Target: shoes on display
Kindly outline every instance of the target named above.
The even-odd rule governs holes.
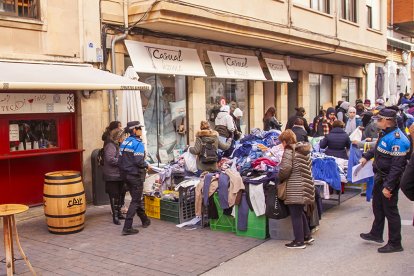
[[[389,253],[400,252],[404,250],[402,246],[401,245],[397,246],[392,245],[388,243],[385,246],[378,248],[378,253]]]
[[[385,241],[382,238],[376,237],[370,233],[361,233],[360,236],[362,239],[369,241],[373,241],[378,243],[382,243]]]
[[[307,237],[305,237],[304,242],[305,244],[310,245],[316,240],[311,236]]]
[[[292,241],[291,243],[285,244],[286,247],[292,249],[305,249],[306,247],[306,246],[304,242],[300,242]]]
[[[122,235],[129,235],[138,234],[139,232],[139,230],[138,229],[130,228],[128,229],[123,229],[122,231]]]

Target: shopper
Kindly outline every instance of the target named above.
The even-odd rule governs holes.
[[[105,188],[106,192],[109,196],[112,213],[113,221],[114,224],[119,225],[121,224],[119,220],[121,219],[125,219],[121,212],[121,207],[120,202],[124,183],[121,178],[118,166],[119,148],[120,143],[124,140],[124,130],[116,128],[110,132],[109,139],[104,149],[104,159],[103,174],[105,182]]]
[[[141,139],[143,125],[141,125],[139,121],[133,121],[127,123],[126,131],[131,135],[121,143],[118,162],[121,178],[127,185],[132,199],[131,200],[127,213],[122,233],[124,235],[138,234],[139,230],[132,227],[134,217],[136,213],[141,220],[143,228],[145,228],[149,226],[151,222],[145,213],[144,205],[142,199],[143,187],[146,175],[146,170],[152,168],[145,160],[146,153],[145,152],[144,145]]]
[[[285,245],[288,248],[306,248],[306,244],[311,244],[314,240],[311,235],[306,214],[304,210],[309,205],[313,205],[315,198],[315,190],[311,170],[311,157],[310,159],[311,145],[308,143],[296,143],[296,138],[294,133],[290,130],[283,131],[279,137],[279,138],[284,148],[284,152],[280,166],[279,177],[280,183],[286,182],[286,198],[284,202],[289,207],[295,240]]]
[[[371,103],[370,99],[365,99],[364,104],[365,109],[366,111],[370,111],[372,110]]]
[[[398,201],[399,183],[407,162],[407,154],[410,149],[410,142],[403,132],[398,128],[396,120],[397,116],[395,110],[386,108],[379,111],[378,115],[373,118],[377,120],[377,127],[382,130],[378,141],[376,147],[364,154],[360,161],[361,165],[365,165],[367,161],[373,158],[374,178],[373,200],[372,204],[374,216],[374,221],[370,232],[359,234],[362,239],[379,243],[383,243],[383,237],[385,218],[387,218],[389,239],[386,245],[378,249],[378,253],[390,253],[403,251],[401,240],[401,220],[398,208]]]
[[[337,119],[345,124],[346,124],[348,119],[347,115],[349,107],[350,107],[350,103],[345,101],[343,102],[342,102],[337,110]]]
[[[308,142],[308,136],[306,131],[304,128],[304,123],[302,119],[301,118],[297,118],[292,129],[296,137],[297,142]]]
[[[286,130],[292,128],[297,117],[303,119],[304,123],[304,127],[309,136],[311,133],[309,126],[306,119],[304,117],[306,113],[305,109],[302,107],[296,107],[295,110],[296,110],[296,114],[288,119],[288,121],[286,125]]]
[[[319,115],[314,118],[313,123],[313,137],[319,137],[327,135],[329,133],[329,129],[328,120],[326,116],[326,110],[321,109],[319,112]]]
[[[215,119],[215,129],[219,134],[220,138],[222,142],[226,140],[228,138],[233,137],[233,134],[235,130],[235,127],[232,116],[230,114],[230,107],[227,105],[220,107],[220,111]]]
[[[196,137],[195,145],[193,147],[189,147],[189,152],[197,156],[197,169],[201,171],[206,171],[213,172],[218,170],[217,164],[218,160],[218,149],[223,150],[227,150],[231,144],[232,138],[228,138],[226,142],[224,143],[219,140],[219,136],[218,132],[210,129],[210,124],[206,121],[201,121],[200,126],[200,131],[197,132]]]
[[[106,128],[103,134],[102,135],[102,141],[104,141],[104,148],[106,144],[106,143],[110,142],[110,135],[111,131],[117,128],[122,129],[122,125],[121,122],[117,121],[112,121]]]
[[[345,132],[349,135],[354,132],[357,127],[361,125],[361,121],[359,117],[356,113],[356,109],[353,107],[349,107],[348,112],[348,117],[345,128]]]
[[[274,107],[269,107],[264,116],[263,120],[264,126],[264,130],[267,131],[271,130],[272,129],[279,130],[280,132],[282,125],[278,120],[277,120],[275,115],[276,113],[276,111]]]
[[[241,124],[241,119],[243,115],[243,113],[241,109],[239,108],[235,108],[235,109],[231,114],[232,117],[234,122],[235,127],[234,136],[234,140],[238,140],[240,139],[242,135]]]
[[[320,148],[325,150],[325,154],[331,156],[348,160],[347,149],[350,149],[351,142],[349,137],[344,130],[344,125],[342,121],[337,120],[333,124],[333,128],[327,136],[320,141]]]

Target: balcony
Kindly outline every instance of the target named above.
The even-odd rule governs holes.
[[[400,0],[394,0],[393,17],[393,23],[395,27],[397,27],[398,31],[406,33],[412,36],[414,36],[414,1]]]

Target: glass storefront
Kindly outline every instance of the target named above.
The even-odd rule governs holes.
[[[186,76],[159,75],[139,73],[140,80],[151,85],[153,89],[145,91],[141,91],[141,97],[143,109],[144,121],[146,129],[148,160],[153,163],[167,163],[173,160],[176,155],[188,144],[187,137]]]
[[[310,110],[306,112],[308,112],[311,120],[318,115],[320,109],[326,109],[331,106],[335,106],[332,102],[332,76],[319,74],[315,74],[309,73],[309,104]]]
[[[349,78],[345,77],[341,79],[342,99],[344,101],[350,102],[352,106],[353,105],[355,104],[355,100],[357,99],[358,90],[357,83],[358,83],[356,78]]]
[[[248,131],[249,109],[248,102],[248,81],[246,80],[225,79],[211,78],[206,78],[206,117],[209,121],[212,128],[215,128],[214,122],[217,115],[222,105],[229,105],[231,110],[234,110],[236,108],[240,108],[243,113],[241,120],[241,127],[242,133],[246,134]]]

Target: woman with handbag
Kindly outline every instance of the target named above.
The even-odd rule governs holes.
[[[284,199],[284,203],[289,206],[295,240],[285,245],[288,248],[296,248],[305,249],[307,244],[311,244],[314,240],[311,236],[307,217],[304,210],[313,205],[315,198],[315,192],[311,169],[311,157],[310,159],[311,145],[308,143],[296,142],[296,135],[290,130],[286,130],[278,137],[285,149],[282,159],[279,172],[280,186],[280,194],[278,190],[278,197]]]

